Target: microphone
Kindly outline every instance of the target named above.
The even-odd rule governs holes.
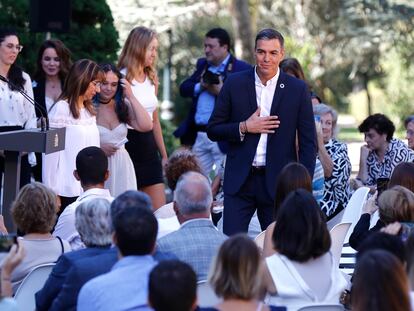
[[[45,109],[38,103],[32,98],[26,94],[26,92],[21,88],[17,86],[8,79],[1,75],[0,76],[0,80],[5,82],[9,85],[13,87],[15,89],[30,103],[40,112],[41,118],[40,116],[41,126],[41,131],[44,131],[49,130],[49,120],[48,115]]]

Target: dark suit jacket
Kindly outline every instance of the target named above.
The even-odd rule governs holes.
[[[76,310],[77,301],[77,297],[82,286],[88,281],[95,277],[110,271],[112,267],[118,259],[117,248],[112,248],[94,256],[81,259],[73,262],[72,266],[68,272],[65,280],[58,295],[53,301],[49,310]]]
[[[61,290],[66,278],[68,272],[74,264],[76,262],[83,259],[98,255],[108,250],[108,248],[86,248],[80,250],[66,253],[60,256],[46,282],[44,286],[40,291],[35,294],[36,306],[37,311],[48,310],[53,302],[53,301],[58,295]]]
[[[275,130],[275,134],[268,134],[266,156],[266,183],[268,192],[274,199],[275,191],[276,177],[285,165],[293,161],[299,161],[307,168],[311,176],[313,176],[316,154],[316,133],[312,107],[309,91],[305,83],[284,73],[280,72],[270,114],[278,116],[281,123],[279,128]],[[230,143],[226,161],[224,181],[224,192],[230,194],[236,194],[244,183],[249,174],[261,134],[246,134],[242,142],[239,131],[239,122],[247,120],[257,109],[254,69],[247,71],[233,74],[226,81],[219,95],[212,115],[209,121],[207,132],[210,139],[215,141],[224,140]],[[296,131],[298,135],[299,146],[298,159],[295,144]]]
[[[193,145],[195,141],[197,133],[196,125],[194,119],[196,111],[198,96],[194,96],[194,89],[195,85],[201,81],[201,77],[202,75],[208,67],[207,59],[203,58],[197,59],[196,69],[194,73],[187,79],[181,83],[180,88],[180,95],[183,97],[187,97],[192,98],[192,105],[185,121],[181,123],[177,130],[174,133],[175,136],[180,138],[182,144],[189,145]],[[226,71],[222,74],[224,75],[224,80],[233,73],[251,69],[251,65],[243,61],[238,60],[231,55],[229,61]]]

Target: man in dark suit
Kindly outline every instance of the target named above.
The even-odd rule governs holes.
[[[251,69],[250,65],[240,60],[237,60],[230,52],[230,37],[226,30],[219,28],[214,28],[207,32],[204,43],[205,58],[198,59],[195,72],[180,85],[180,96],[192,98],[193,104],[187,118],[174,133],[175,137],[180,137],[182,144],[189,145],[193,145],[193,151],[199,159],[204,173],[208,175],[215,163],[216,168],[220,167],[224,154],[226,151],[225,143],[218,143],[210,141],[206,134],[206,127],[214,107],[217,96],[223,86],[223,82],[227,77],[235,72]]]
[[[285,74],[279,70],[279,64],[284,56],[284,39],[280,33],[272,29],[264,29],[257,34],[255,42],[255,51],[256,67],[252,70],[237,73],[227,79],[220,93],[208,126],[208,137],[214,141],[225,140],[229,143],[224,178],[224,233],[230,235],[247,230],[250,220],[256,209],[262,230],[266,229],[273,220],[273,205],[277,175],[286,164],[293,161],[300,161],[308,170],[312,177],[314,169],[316,154],[316,139],[315,126],[309,90],[304,82]],[[296,136],[299,142],[296,148]]]

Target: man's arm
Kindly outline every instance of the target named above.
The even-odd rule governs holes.
[[[312,178],[314,171],[316,158],[317,148],[317,142],[315,124],[312,105],[311,101],[310,94],[305,84],[302,91],[302,102],[299,110],[298,121],[298,129],[299,151],[299,162],[305,166],[308,170]]]
[[[202,58],[197,61],[196,68],[195,72],[188,78],[181,83],[180,88],[180,95],[183,97],[191,97],[191,98],[197,95],[198,95],[196,91],[196,85],[200,83],[201,75],[202,71],[206,64],[206,60]],[[200,91],[202,86],[198,86],[199,90]]]

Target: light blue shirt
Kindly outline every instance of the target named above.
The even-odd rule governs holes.
[[[134,310],[145,311],[153,310],[147,306],[148,294],[148,287],[149,273],[156,264],[152,256],[147,255],[145,256],[127,256],[119,260],[113,267],[110,272],[97,277],[87,282],[82,288],[78,296],[77,309],[79,311],[93,310],[96,311],[111,311]]]
[[[195,123],[198,125],[206,125],[213,111],[215,103],[216,96],[212,95],[212,94],[205,90],[200,93],[201,88],[200,83],[197,83],[194,88],[194,95],[196,96],[200,94],[198,98],[196,111],[195,118]],[[215,66],[211,65],[208,68],[209,71],[216,74],[220,74],[224,72],[227,64],[230,58],[230,53],[227,56],[219,66]]]

